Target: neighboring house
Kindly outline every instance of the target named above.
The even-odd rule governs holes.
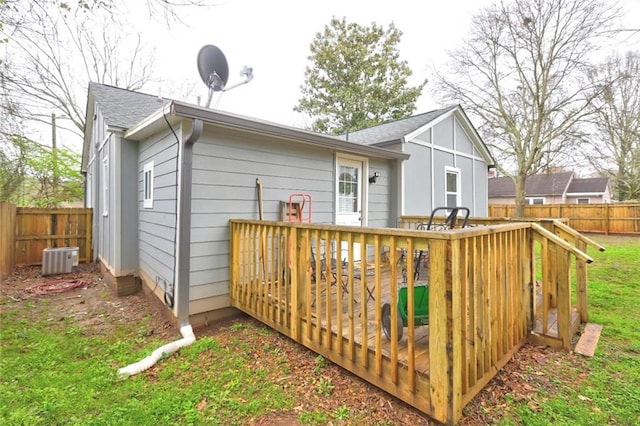
[[[587,178],[575,178],[573,172],[561,172],[535,175],[528,177],[525,183],[525,199],[527,204],[546,204],[607,203],[611,202],[610,179],[605,177]],[[515,204],[515,186],[513,180],[508,177],[496,177],[488,179],[489,195],[489,204]]]
[[[454,105],[449,107],[428,112],[397,121],[385,123],[369,128],[342,135],[344,139],[368,145],[396,150],[411,155],[410,160],[402,163],[396,190],[399,215],[428,215],[435,207],[463,206],[469,208],[472,216],[486,216],[488,211],[488,196],[487,179],[489,168],[495,163],[489,151],[460,105]]]
[[[388,149],[372,144],[360,143],[218,111],[177,101],[164,101],[156,97],[91,82],[89,86],[82,169],[86,174],[86,204],[94,210],[94,254],[119,294],[134,292],[141,282],[170,308],[180,324],[198,325],[212,321],[229,311],[229,218],[259,219],[257,180],[262,183],[264,220],[281,220],[281,205],[293,192],[311,195],[314,223],[380,227],[395,227],[401,213],[428,214],[432,206],[444,204],[447,194],[483,215],[486,210],[486,173],[488,156],[483,145],[475,146],[478,139],[459,106],[446,110],[408,131]],[[415,193],[421,204],[407,208],[410,203],[397,196],[399,187]],[[416,168],[424,170],[419,183],[410,161],[420,161]],[[450,177],[449,194],[444,191],[447,173],[457,174],[457,181]],[[485,178],[474,183],[469,180],[475,173]]]
[[[573,178],[566,193],[566,203],[575,204],[609,203],[612,201],[610,179],[607,177],[596,177],[592,178]]]

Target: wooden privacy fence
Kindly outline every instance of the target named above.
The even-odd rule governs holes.
[[[528,218],[567,218],[569,226],[580,232],[589,232],[610,234],[633,234],[640,235],[640,204],[632,204],[561,204],[529,205],[525,206],[524,215]],[[489,204],[489,217],[513,217],[515,213],[515,205],[509,205]]]
[[[577,290],[578,308],[572,308],[571,267],[568,258],[573,256],[587,263],[592,260],[574,245],[535,223],[510,223],[437,232],[386,228],[382,229],[241,220],[230,220],[231,257],[230,288],[232,305],[443,423],[454,424],[461,418],[463,408],[527,340],[530,334],[539,328],[538,334],[562,347],[570,346],[574,312],[586,303],[586,291]],[[382,324],[385,304],[390,308],[387,331]],[[418,300],[426,285],[426,306],[420,306]],[[420,313],[424,308],[428,308],[427,329]],[[543,285],[540,289],[534,282],[538,274]],[[546,298],[547,302],[536,303],[539,297]],[[406,314],[406,325],[401,315]]]
[[[0,281],[4,280],[13,270],[15,266],[15,228],[16,206],[9,203],[0,203]]]
[[[0,261],[2,266],[1,275],[5,276],[12,271],[15,266],[26,265],[37,265],[42,263],[42,253],[45,248],[60,247],[79,247],[79,262],[86,262],[92,260],[92,209],[86,208],[61,208],[51,209],[29,208],[19,208],[7,203],[0,203],[1,242]]]

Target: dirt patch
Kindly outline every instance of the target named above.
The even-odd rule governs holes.
[[[275,412],[251,421],[255,425],[298,425],[299,414],[307,412],[330,413],[332,419],[345,407],[348,411],[347,419],[369,424],[401,424],[422,425],[435,424],[424,414],[335,365],[328,362],[317,375],[318,355],[282,335],[275,333],[246,333],[247,345],[253,348],[256,362],[268,362],[275,347],[285,355],[291,368],[287,377],[277,379],[282,389],[293,390],[296,398],[292,412]],[[48,299],[55,303],[55,309],[50,310],[53,321],[72,317],[95,335],[110,334],[119,323],[148,321],[150,333],[161,339],[173,340],[179,337],[179,332],[142,293],[124,297],[115,297],[96,266],[83,264],[71,274],[41,277],[39,267],[19,267],[0,287],[0,310],[19,309],[28,301],[35,298]],[[545,401],[540,400],[538,391],[545,390],[544,394],[553,394],[559,380],[573,382],[581,377],[549,377],[546,372],[554,365],[568,362],[580,364],[573,355],[544,348],[526,345],[465,408],[461,425],[481,425],[495,423],[509,414],[513,401],[524,402],[536,412]],[[198,337],[213,336],[221,342],[230,341],[238,334],[237,327],[230,326],[237,322],[259,326],[263,325],[248,317],[244,316],[195,331]],[[84,282],[82,286],[58,293],[37,294],[33,290],[55,280],[74,280]],[[323,384],[318,381],[323,379],[328,391],[323,393],[317,391]]]
[[[80,326],[87,327],[93,335],[102,335],[110,333],[120,324],[132,321],[139,321],[150,316],[153,333],[161,338],[171,338],[179,336],[179,332],[167,321],[158,310],[154,310],[142,292],[126,297],[116,297],[111,290],[107,281],[103,279],[99,268],[93,264],[81,264],[70,274],[42,276],[40,266],[18,267],[0,286],[0,296],[3,300],[8,299],[13,302],[24,302],[34,299],[45,299],[55,303],[55,309],[51,309],[51,321],[60,321],[66,318],[74,318]],[[16,309],[19,304],[0,304],[0,310]],[[79,286],[70,285],[68,291],[57,291],[65,287],[65,282],[83,284]]]

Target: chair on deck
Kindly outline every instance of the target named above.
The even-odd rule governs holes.
[[[311,276],[312,282],[318,284],[322,281],[326,281],[327,279],[326,273],[327,273],[327,260],[324,252],[320,260],[320,274],[316,269],[316,257],[315,252],[312,248],[311,253],[311,269],[312,267]],[[348,289],[345,282],[342,279],[338,280],[338,268],[336,258],[331,258],[329,271],[331,275],[330,285],[332,286],[336,285],[339,280],[341,284],[341,289],[343,293],[348,293]],[[327,290],[325,287],[320,294],[324,294]],[[316,304],[314,299],[313,306]]]
[[[433,210],[427,223],[419,223],[415,229],[429,231],[454,229],[458,224],[460,228],[464,228],[467,226],[468,218],[470,213],[468,207],[438,207]],[[417,254],[414,255],[414,281],[418,281],[420,277],[421,267],[423,265],[427,267],[429,256],[428,252],[424,250],[420,250]],[[435,223],[434,220],[438,211],[450,211],[443,223]],[[459,219],[460,213],[463,213],[462,220],[460,223]]]
[[[428,282],[429,254],[427,250],[420,250],[413,253],[414,277],[414,323],[417,326],[429,324],[429,286]],[[466,227],[469,214],[469,209],[465,207],[438,207],[432,211],[429,222],[418,224],[417,229],[427,231],[454,229],[458,223],[460,211],[464,214],[460,228]],[[403,328],[408,325],[408,287],[403,287],[398,290],[397,316],[396,323],[397,328],[396,336],[399,341],[403,336]],[[388,302],[382,306],[381,315],[382,327],[386,338],[391,341],[391,306]],[[440,210],[450,211],[443,223],[434,223],[435,214]],[[425,268],[426,276],[418,283],[420,277],[422,264]],[[406,283],[406,266],[403,264],[403,282]],[[403,251],[401,258],[406,263],[406,251]]]
[[[362,280],[363,276],[371,277],[375,277],[375,269],[368,266],[367,262],[361,261],[356,263],[352,270],[353,274],[353,278],[357,280]],[[344,261],[342,265],[342,270],[343,286],[346,287],[347,283],[343,281],[345,278],[348,279],[349,273],[348,265]],[[367,284],[366,289],[368,293],[366,303],[370,299],[375,300],[373,293],[371,288]]]

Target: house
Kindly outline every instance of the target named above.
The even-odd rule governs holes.
[[[586,178],[576,178],[573,172],[561,172],[535,175],[528,177],[525,183],[525,199],[527,204],[574,204],[607,203],[611,202],[611,191],[609,178],[604,177]],[[489,195],[489,204],[515,204],[515,186],[513,180],[508,177],[493,177],[488,180]]]
[[[86,176],[86,205],[94,210],[94,254],[119,295],[134,292],[142,285],[165,303],[180,324],[202,325],[231,312],[229,292],[229,219],[258,219],[262,210],[264,220],[277,221],[282,219],[282,203],[294,193],[308,194],[312,201],[313,223],[395,228],[400,214],[428,214],[433,207],[447,202],[471,206],[473,214],[485,215],[487,207],[486,171],[491,158],[461,108],[457,106],[351,134],[348,140],[222,112],[178,101],[169,101],[153,96],[95,83],[89,83],[82,168]],[[264,194],[261,207],[258,198],[260,191]],[[262,191],[257,190],[259,180]]]
[[[411,160],[400,163],[400,167],[396,199],[399,215],[427,215],[436,207],[463,206],[469,208],[472,216],[487,216],[488,188],[486,184],[489,169],[494,163],[494,159],[461,106],[454,105],[414,116],[405,119],[389,122],[343,135],[343,139],[371,146],[386,148],[409,154]]]
[[[611,191],[610,178],[606,177],[596,177],[592,178],[573,178],[566,193],[566,203],[571,204],[582,204],[605,203],[610,203],[612,200]]]

